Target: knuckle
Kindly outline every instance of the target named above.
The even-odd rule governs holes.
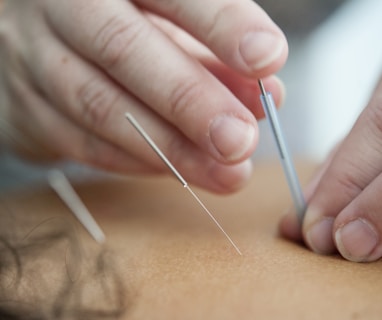
[[[114,108],[119,97],[119,93],[118,93],[103,81],[98,79],[93,78],[84,84],[85,85],[80,86],[77,95],[77,97],[80,102],[80,106],[81,108],[83,121],[88,125],[93,128],[102,127],[107,121],[110,115],[113,108]]]
[[[186,110],[193,106],[196,102],[201,97],[203,88],[200,82],[187,80],[185,81],[179,81],[171,92],[169,98],[170,114],[174,119],[178,119],[181,115],[185,113],[185,109]]]
[[[101,28],[94,38],[94,49],[101,64],[108,68],[111,68],[121,62],[123,58],[127,55],[129,50],[133,50],[134,46],[137,42],[137,40],[142,33],[145,25],[137,19],[127,21],[118,17],[111,17]]]
[[[352,199],[356,197],[363,189],[363,183],[352,173],[357,172],[358,168],[356,164],[352,164],[350,161],[343,166],[347,168],[339,173],[332,173],[336,180],[338,184],[339,188],[338,188],[345,197],[347,199]]]
[[[232,16],[232,12],[236,11],[237,5],[238,5],[237,1],[231,0],[226,0],[224,4],[222,4],[220,8],[215,12],[212,18],[208,24],[206,26],[205,35],[206,33],[206,38],[210,40],[211,41],[220,35],[221,35],[221,28],[226,26],[228,21],[230,21],[230,17]]]
[[[367,110],[368,118],[370,118],[366,121],[370,124],[369,125],[368,127],[371,132],[371,136],[372,138],[376,138],[375,142],[378,142],[380,148],[382,144],[382,108],[379,104],[376,106],[370,106]],[[375,141],[373,139],[369,139],[369,142]]]

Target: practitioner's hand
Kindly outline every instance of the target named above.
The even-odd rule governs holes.
[[[284,35],[259,6],[248,0],[197,0],[193,1],[123,0],[4,0],[0,12],[0,99],[1,143],[36,159],[69,158],[111,170],[133,173],[163,172],[165,168],[160,160],[143,141],[124,117],[126,110],[134,115],[186,179],[216,192],[228,192],[237,189],[249,176],[251,165],[247,159],[254,150],[258,139],[258,132],[255,117],[263,117],[259,102],[256,78],[270,76],[285,63],[288,49]],[[282,101],[282,86],[276,78],[269,77],[264,80],[268,90],[272,91],[278,104]]]
[[[329,254],[338,250],[344,258],[353,261],[375,261],[382,256],[382,135],[382,80],[375,91],[371,100],[344,141],[334,150],[324,166],[306,189],[306,196],[309,203],[301,234],[293,214],[286,215],[281,224],[281,231],[285,236],[297,240],[303,237],[306,243],[313,251],[323,254]]]

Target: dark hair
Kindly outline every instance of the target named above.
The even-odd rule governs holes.
[[[119,319],[126,311],[126,291],[113,262],[116,256],[108,249],[95,244],[81,242],[72,220],[61,216],[37,221],[30,214],[16,215],[10,209],[5,202],[0,200],[0,319],[19,320],[36,320],[59,319],[65,320],[90,319]],[[54,270],[53,278],[50,270]],[[44,272],[48,268],[50,272]]]

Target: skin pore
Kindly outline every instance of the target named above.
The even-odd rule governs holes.
[[[357,264],[346,261],[339,256],[319,256],[299,244],[295,244],[277,236],[277,223],[283,211],[290,203],[290,196],[279,163],[259,164],[248,186],[234,196],[222,197],[195,190],[244,253],[240,257],[185,190],[173,178],[109,179],[75,185],[76,189],[86,205],[106,234],[108,254],[102,256],[103,249],[96,245],[87,233],[72,220],[71,214],[52,191],[44,189],[6,195],[7,212],[13,212],[14,226],[19,230],[23,219],[32,219],[33,233],[29,227],[20,234],[35,242],[43,235],[60,234],[63,225],[76,225],[75,232],[70,231],[72,227],[64,227],[65,233],[75,234],[76,245],[68,245],[69,240],[48,242],[37,250],[29,251],[34,263],[41,259],[39,276],[25,286],[42,287],[44,292],[36,292],[38,298],[28,294],[32,290],[19,290],[18,304],[28,301],[37,313],[42,306],[37,301],[47,296],[49,301],[63,303],[66,317],[81,314],[81,308],[99,315],[98,319],[202,319],[251,319],[255,318],[278,319],[305,319],[315,314],[326,315],[328,319],[349,318],[378,319],[382,311],[379,299],[382,293],[382,263]],[[300,165],[297,169],[304,184],[313,171],[312,165]],[[72,282],[72,292],[62,299],[60,294],[69,278]],[[25,279],[31,279],[30,273],[37,275],[27,264],[22,264]],[[101,273],[98,267],[99,256],[103,257],[106,266]],[[36,212],[37,218],[24,214],[27,212]],[[5,292],[9,296],[16,296],[12,291]],[[122,314],[111,313],[122,308]],[[75,304],[79,295],[81,303]]]
[[[380,319],[382,312],[380,300],[382,284],[381,263],[354,264],[335,256],[317,256],[304,247],[277,237],[276,225],[289,200],[281,171],[274,167],[258,167],[251,180],[252,163],[246,160],[254,150],[258,139],[257,120],[263,116],[258,100],[257,78],[261,77],[280,105],[283,98],[282,84],[273,75],[286,61],[288,47],[283,33],[252,0],[138,0],[134,1],[118,0],[0,0],[0,144],[33,160],[71,159],[112,171],[139,174],[167,172],[152,152],[129,129],[123,116],[126,111],[133,112],[158,140],[159,144],[188,181],[216,193],[230,193],[240,188],[251,178],[250,184],[239,194],[223,199],[201,192],[203,199],[245,254],[240,258],[216,229],[178,185],[166,179],[113,181],[77,186],[84,201],[106,232],[107,248],[98,247],[71,217],[67,209],[51,191],[40,190],[4,195],[0,202],[0,318],[37,320],[54,319],[272,319]],[[381,83],[369,106],[327,168],[315,194],[311,194],[311,206],[303,231],[295,222],[293,213],[281,224],[285,235],[295,240],[305,240],[313,251],[330,254],[339,250],[346,259],[357,261],[375,261],[382,256],[382,224],[379,199],[382,191],[381,166]],[[366,236],[372,236],[372,247],[364,246]],[[181,36],[185,30],[197,42]]]

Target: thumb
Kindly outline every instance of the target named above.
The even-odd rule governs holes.
[[[349,134],[334,155],[333,159],[323,174],[309,202],[302,230],[305,241],[310,248],[317,253],[328,254],[333,252],[337,249],[349,260],[359,261],[360,254],[363,260],[362,243],[371,234],[375,239],[374,247],[366,254],[370,254],[379,244],[379,237],[382,233],[382,218],[375,213],[382,211],[378,207],[378,203],[375,189],[382,188],[382,184],[372,182],[382,171],[382,81],[377,88],[372,99],[357,121]],[[361,219],[362,224],[355,224],[360,228],[352,227],[351,229],[354,239],[349,233],[350,228],[343,229],[345,225],[351,221],[357,221]],[[357,257],[353,258],[351,251],[355,249]],[[346,239],[342,238],[341,231],[345,232]],[[372,198],[374,205],[369,205]],[[334,235],[339,230],[339,234]]]

